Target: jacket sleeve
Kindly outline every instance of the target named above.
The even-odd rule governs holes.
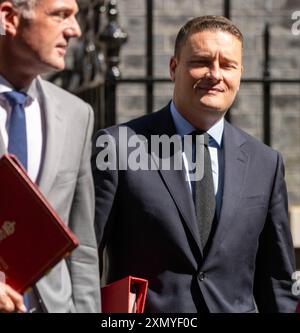
[[[96,205],[95,210],[95,228],[100,260],[100,268],[101,276],[105,278],[105,267],[106,258],[104,254],[106,243],[114,224],[116,211],[115,207],[117,198],[118,177],[116,151],[116,142],[114,137],[106,130],[100,130],[95,136],[93,142],[92,165],[92,170],[94,179],[95,193],[95,201]]]
[[[288,221],[288,205],[286,185],[284,179],[284,165],[281,155],[277,152],[277,166],[272,189],[266,221],[259,240],[259,246],[257,255],[254,285],[254,295],[256,304],[259,312],[266,313],[289,312],[295,312],[297,302],[297,298],[292,292],[292,275],[295,270],[295,261],[293,244]]]

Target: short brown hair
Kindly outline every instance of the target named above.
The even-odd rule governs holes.
[[[193,33],[209,30],[210,31],[220,31],[227,32],[235,36],[239,40],[240,40],[243,46],[243,36],[239,29],[234,25],[232,21],[222,16],[216,16],[211,15],[207,16],[203,16],[192,19],[187,22],[179,31],[176,38],[175,45],[174,54],[178,59],[180,54],[181,49],[184,44],[189,36]]]

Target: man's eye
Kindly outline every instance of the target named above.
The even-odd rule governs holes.
[[[57,16],[63,19],[67,17],[66,13],[58,13],[58,15]]]
[[[233,64],[227,63],[220,66],[224,68],[227,69],[234,69],[237,67]]]
[[[65,12],[56,12],[51,15],[53,16],[60,19],[64,19],[68,17],[68,14]]]
[[[192,61],[191,64],[193,66],[207,66],[209,65],[209,61],[205,60],[194,60],[196,61]]]

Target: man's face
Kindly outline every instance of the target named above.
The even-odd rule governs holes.
[[[193,124],[197,125],[199,118],[210,118],[213,122],[225,114],[228,109],[232,104],[239,88],[242,70],[242,44],[235,36],[229,33],[220,31],[203,31],[191,34],[181,48],[179,59],[173,57],[170,62],[170,68],[171,78],[175,83],[173,96],[176,107],[181,114]]]
[[[70,38],[80,36],[81,32],[75,16],[78,11],[76,0],[39,0],[33,10],[32,18],[28,19],[20,18],[20,21],[15,38],[16,51],[21,59],[28,65],[28,69],[41,73],[53,70],[62,70],[65,66],[65,55],[68,44]]]

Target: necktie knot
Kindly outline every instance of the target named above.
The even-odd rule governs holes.
[[[10,118],[9,123],[8,138],[9,136],[8,148],[8,152],[15,155],[23,165],[26,170],[27,168],[27,139],[26,126],[25,103],[27,95],[25,93],[14,91],[4,93],[4,94],[10,104],[12,109]]]
[[[13,108],[18,105],[24,107],[25,101],[26,103],[27,96],[25,93],[16,91],[11,91],[9,92],[5,92],[4,95],[10,104],[12,108]]]
[[[210,136],[209,134],[200,130],[196,130],[190,133],[191,136],[192,134],[194,144],[196,141],[196,137],[198,136],[202,136],[202,140],[200,140],[200,143],[202,143],[206,146],[209,146]]]

